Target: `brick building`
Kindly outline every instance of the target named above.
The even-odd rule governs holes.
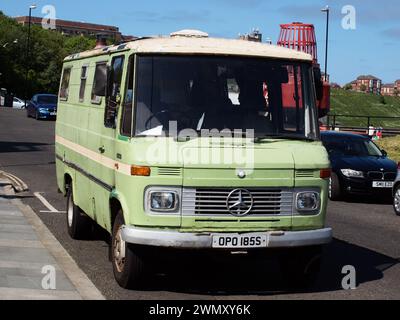
[[[394,96],[395,94],[395,85],[393,84],[384,84],[382,85],[382,89],[381,91],[382,95],[387,96]]]
[[[65,35],[75,35],[92,36],[96,36],[100,34],[105,36],[111,39],[115,39],[116,42],[124,41],[128,41],[136,37],[122,35],[118,27],[113,26],[88,23],[72,21],[62,20],[57,19],[55,22],[55,27],[57,31]],[[16,17],[15,20],[19,23],[26,26],[29,22],[29,16],[23,16],[21,17]],[[31,17],[31,24],[34,25],[42,26],[42,18],[38,17]]]
[[[354,91],[370,93],[375,94],[381,94],[382,84],[382,80],[374,76],[370,75],[362,75],[352,82],[351,81],[352,88]]]

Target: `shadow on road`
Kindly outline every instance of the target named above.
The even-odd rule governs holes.
[[[252,260],[245,257],[232,257],[228,259],[219,261],[207,256],[184,256],[167,264],[163,275],[159,275],[152,280],[148,291],[165,291],[188,294],[225,296],[246,295],[253,295],[264,296],[282,294],[295,293],[283,285],[283,276],[280,272],[276,259]],[[306,293],[318,293],[342,290],[342,281],[345,276],[342,272],[343,267],[350,265],[355,267],[357,274],[357,281],[358,285],[378,280],[383,278],[383,272],[399,263],[399,259],[394,259],[365,248],[341,241],[335,240],[326,250],[321,274],[317,286],[301,292]]]
[[[376,204],[389,205],[393,204],[393,199],[389,191],[388,194],[384,194],[380,196],[370,196],[372,195],[366,196],[360,195],[352,196],[348,196],[342,200],[346,203],[355,204]]]
[[[50,146],[50,144],[40,143],[19,142],[4,142],[0,141],[0,153],[10,153],[23,152],[27,152],[42,151],[41,147],[46,146]]]

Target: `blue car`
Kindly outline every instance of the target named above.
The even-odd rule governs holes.
[[[58,99],[57,95],[45,94],[36,94],[27,105],[27,116],[32,117],[38,120],[43,119],[55,119],[57,115],[57,105]]]

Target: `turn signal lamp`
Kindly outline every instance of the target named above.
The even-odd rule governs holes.
[[[131,169],[131,175],[134,176],[142,176],[147,177],[151,175],[151,169],[150,167],[136,166],[132,166]]]
[[[320,178],[323,179],[329,179],[331,177],[332,171],[331,169],[322,169],[320,172]]]

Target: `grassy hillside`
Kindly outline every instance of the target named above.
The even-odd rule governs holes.
[[[378,144],[381,148],[388,152],[390,158],[396,161],[400,162],[400,136],[396,136],[396,137],[385,138],[379,141]]]
[[[381,116],[400,117],[400,97],[386,97],[343,90],[341,89],[333,89],[331,99],[331,114],[350,115]],[[367,120],[360,118],[352,118],[338,117],[337,122],[343,125],[352,126],[367,126]],[[373,119],[371,123],[375,126],[380,126],[388,128],[400,128],[400,119],[396,120],[380,119]]]

